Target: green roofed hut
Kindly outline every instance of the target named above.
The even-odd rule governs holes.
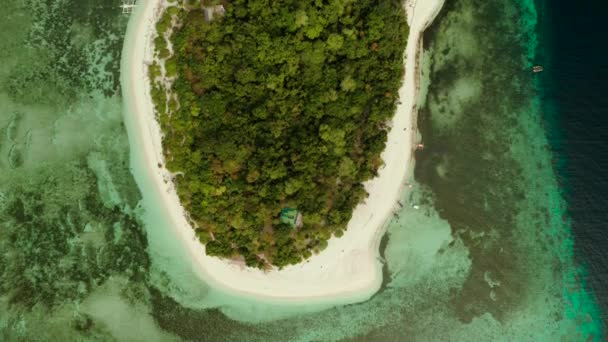
[[[285,209],[281,210],[280,217],[280,222],[288,224],[292,227],[298,228],[302,226],[302,215],[294,208],[283,208]]]

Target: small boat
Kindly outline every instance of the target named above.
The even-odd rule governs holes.
[[[544,70],[542,66],[536,65],[538,66],[533,66],[532,71],[535,73],[542,72]]]

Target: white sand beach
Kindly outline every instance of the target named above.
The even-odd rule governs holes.
[[[367,299],[379,289],[382,281],[382,265],[379,254],[379,244],[384,231],[385,224],[391,217],[411,171],[416,135],[415,123],[417,90],[420,71],[418,67],[419,52],[422,45],[421,34],[440,11],[444,0],[411,0],[406,5],[410,30],[404,63],[406,67],[405,78],[399,93],[401,101],[392,122],[385,150],[382,154],[384,165],[376,178],[366,182],[365,187],[369,194],[367,200],[356,207],[347,229],[342,238],[332,238],[324,251],[300,264],[266,272],[205,255],[204,248],[196,238],[172,184],[170,175],[166,169],[162,152],[160,127],[155,118],[150,95],[150,84],[147,74],[147,65],[152,59],[152,41],[154,37],[154,24],[164,0],[140,0],[138,6],[130,19],[123,55],[121,79],[125,101],[125,121],[132,146],[131,151],[138,154],[155,185],[154,193],[163,204],[164,213],[172,224],[165,229],[171,230],[191,256],[192,268],[211,286],[231,293],[265,299],[288,301],[312,299],[338,301],[357,301]]]

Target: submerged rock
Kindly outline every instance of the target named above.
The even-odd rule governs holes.
[[[12,118],[7,127],[6,132],[6,138],[8,141],[12,141],[14,142],[17,138],[17,130],[19,122],[22,116],[20,112],[15,112],[12,117]]]
[[[11,148],[9,152],[8,157],[9,166],[14,169],[19,167],[23,164],[23,160],[21,151],[18,145],[16,144],[11,147]]]

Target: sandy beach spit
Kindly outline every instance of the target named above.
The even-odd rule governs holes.
[[[145,163],[144,167],[157,188],[153,193],[158,196],[172,225],[168,227],[181,242],[191,257],[191,265],[204,282],[223,291],[263,299],[287,301],[324,300],[335,302],[352,302],[366,300],[378,290],[382,281],[382,265],[379,254],[379,244],[385,228],[385,224],[392,216],[407,180],[411,175],[416,134],[415,121],[416,111],[417,85],[420,74],[417,61],[421,57],[422,33],[440,11],[444,0],[412,0],[405,3],[410,29],[405,56],[405,74],[402,86],[399,91],[400,101],[389,132],[385,149],[381,156],[385,164],[379,171],[378,176],[364,184],[369,197],[355,208],[347,229],[341,238],[332,238],[325,250],[300,264],[265,272],[206,255],[187,220],[164,162],[161,143],[161,130],[154,113],[150,92],[150,84],[147,74],[147,65],[152,59],[155,22],[166,4],[165,0],[141,0],[130,19],[124,45],[121,78],[125,106],[126,126],[132,145],[131,152],[140,154]]]

